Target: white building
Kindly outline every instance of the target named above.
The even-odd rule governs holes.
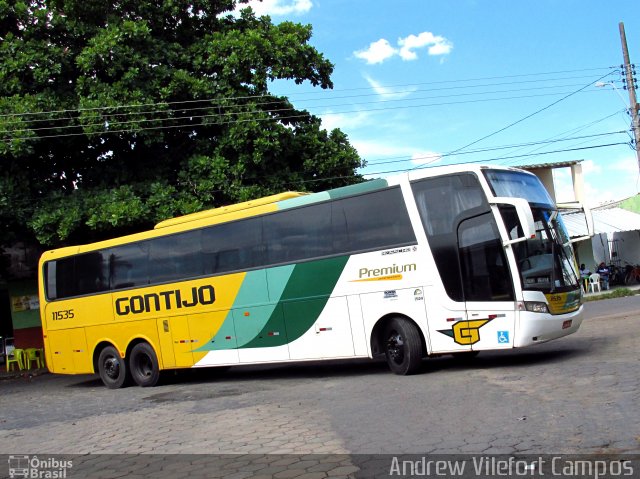
[[[629,211],[620,207],[621,200],[590,209],[586,206],[581,160],[575,161],[522,166],[520,167],[537,175],[542,181],[554,200],[556,200],[556,188],[553,177],[553,170],[560,168],[570,168],[573,186],[573,196],[576,201],[569,203],[558,203],[558,206],[565,209],[563,213],[564,222],[572,239],[575,253],[579,264],[583,263],[592,271],[601,262],[623,269],[629,265],[640,265],[640,214]],[[588,237],[585,211],[590,212],[593,219],[594,237]]]

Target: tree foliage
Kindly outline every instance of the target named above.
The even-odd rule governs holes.
[[[361,181],[355,170],[362,162],[341,130],[324,131],[318,118],[296,108],[285,98],[269,93],[270,81],[282,78],[330,89],[333,65],[309,43],[312,27],[288,22],[274,25],[269,17],[258,17],[248,8],[233,16],[236,0],[111,0],[0,0],[0,226],[0,244],[18,236],[35,238],[47,245],[81,242],[146,228],[161,219],[288,190],[319,190]]]

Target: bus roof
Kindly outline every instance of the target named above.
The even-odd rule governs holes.
[[[301,196],[308,195],[308,193],[290,191],[248,201],[198,212],[191,214],[165,220],[155,225],[154,229],[159,229],[168,227],[193,221],[201,220],[235,212],[243,211],[248,209],[266,205],[293,198],[297,198]]]

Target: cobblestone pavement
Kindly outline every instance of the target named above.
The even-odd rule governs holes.
[[[390,374],[384,362],[360,361],[232,368],[224,373],[213,370],[189,371],[168,378],[163,386],[147,389],[134,387],[108,391],[95,377],[49,375],[0,381],[0,453],[17,455],[77,454],[178,454],[242,454],[252,458],[232,477],[348,477],[358,469],[349,458],[355,454],[455,454],[459,453],[496,454],[640,453],[640,349],[640,313],[620,314],[613,307],[603,316],[587,319],[576,335],[527,349],[480,354],[476,359],[463,361],[450,357],[426,360],[424,374],[402,377]],[[306,467],[296,468],[274,462],[291,460]],[[624,298],[638,311],[640,297]],[[196,455],[189,467],[197,469],[199,459]],[[317,461],[317,455],[330,455],[326,461]],[[135,477],[137,473],[131,468],[126,477]],[[209,469],[205,477],[216,477]],[[90,477],[121,477],[96,475]]]

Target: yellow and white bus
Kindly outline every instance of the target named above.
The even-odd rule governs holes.
[[[582,293],[569,240],[558,210],[536,175],[513,168],[463,165],[418,171],[315,194],[287,193],[164,221],[150,231],[83,246],[68,247],[43,253],[39,267],[40,302],[47,364],[52,373],[73,374],[98,373],[107,388],[119,388],[131,379],[140,386],[155,386],[162,370],[326,359],[386,356],[390,369],[397,374],[417,373],[425,356],[524,347],[575,333],[582,320]]]

